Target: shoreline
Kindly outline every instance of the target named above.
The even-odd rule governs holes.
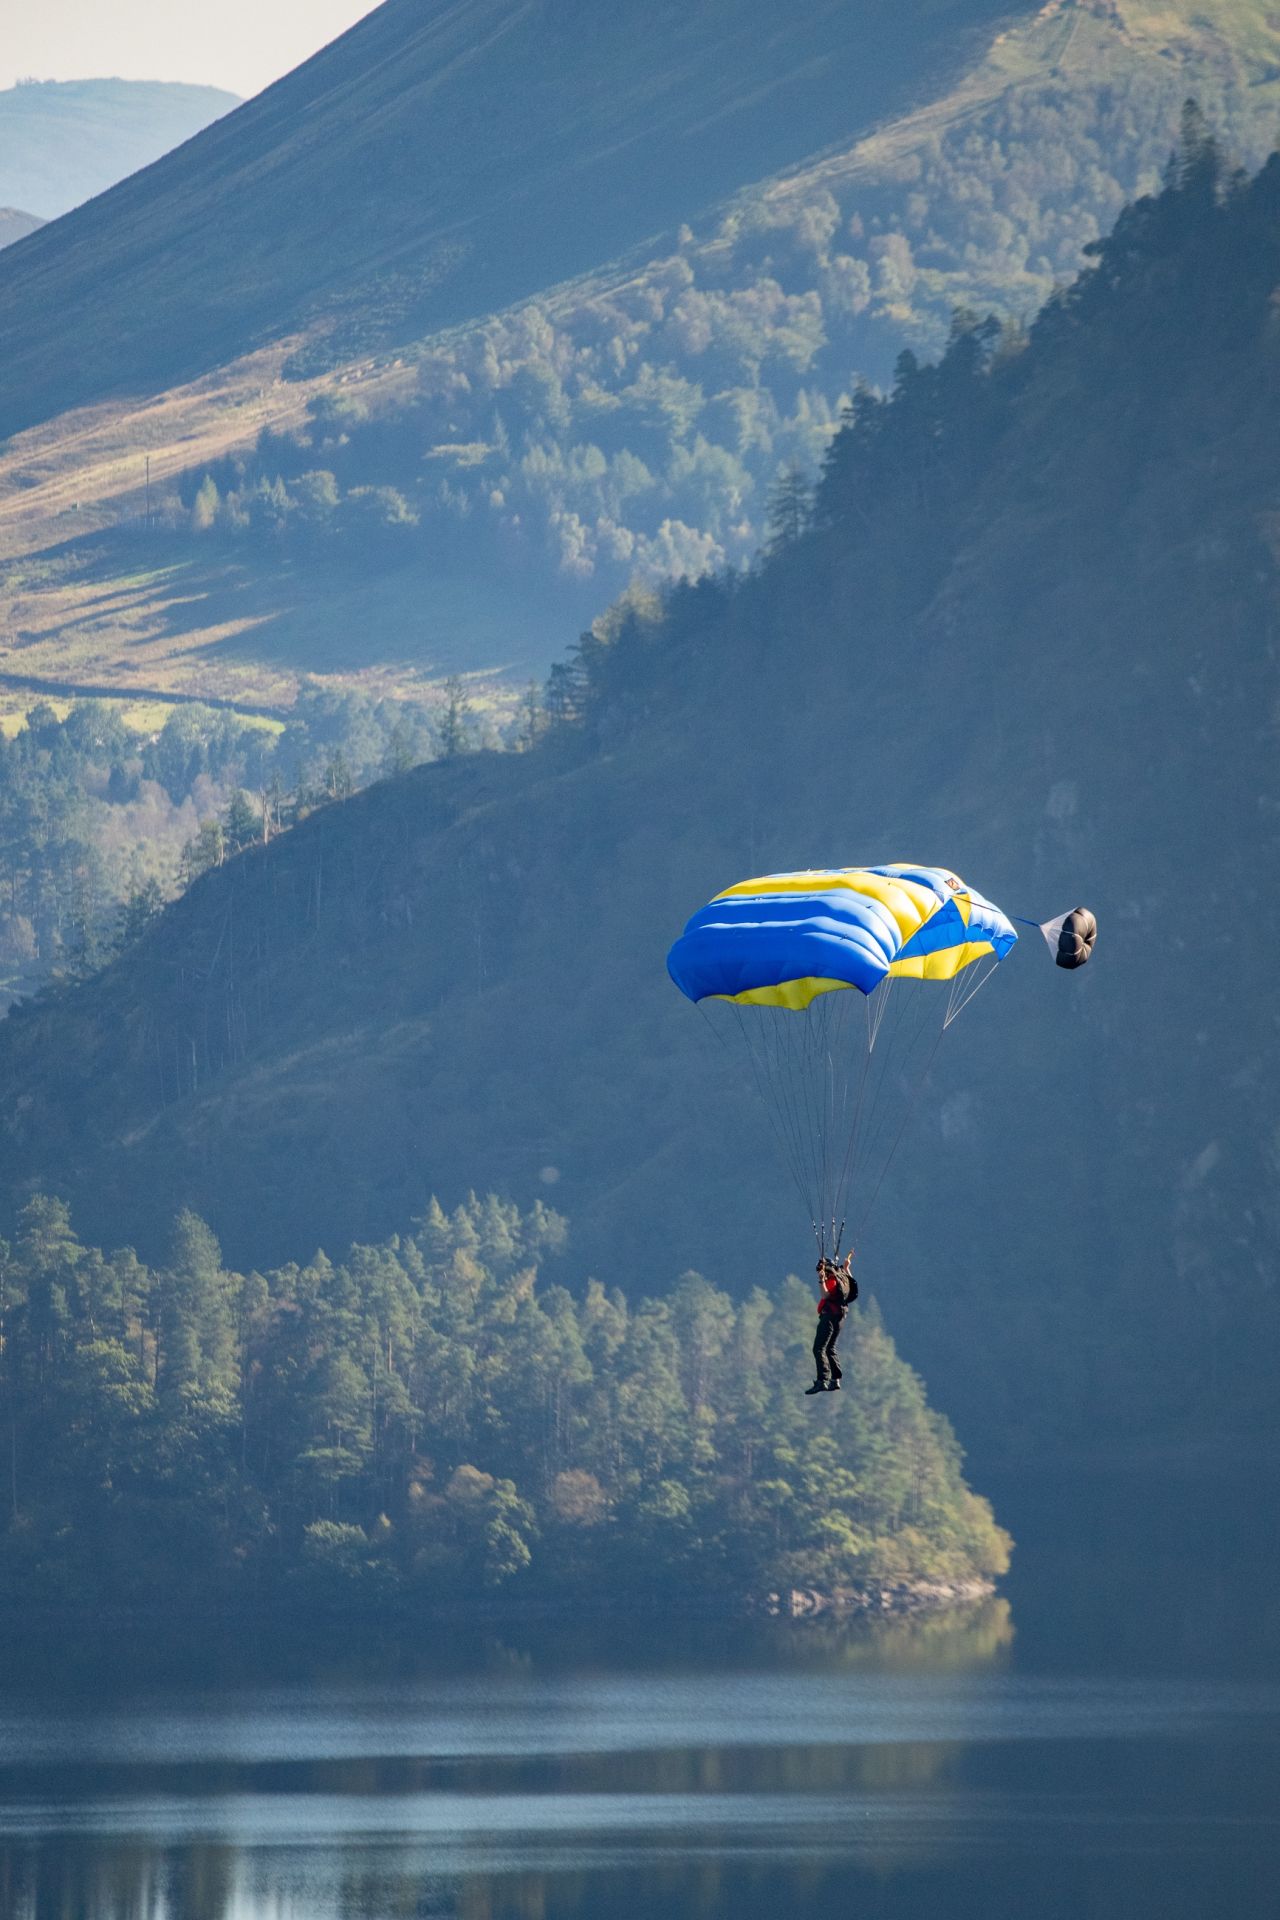
[[[259,1605],[241,1603],[183,1612],[179,1621],[170,1605],[110,1608],[42,1607],[37,1620],[19,1607],[0,1610],[0,1630],[10,1646],[37,1644],[68,1633],[157,1633],[172,1643],[226,1632],[270,1635],[286,1631],[302,1637],[360,1625],[372,1636],[394,1641],[421,1629],[455,1626],[489,1629],[528,1624],[578,1626],[584,1602],[581,1595],[499,1597],[482,1594],[413,1607],[303,1606],[285,1599]],[[994,1598],[1000,1590],[997,1581],[975,1576],[972,1580],[948,1582],[921,1580],[833,1588],[795,1587],[727,1598],[719,1593],[641,1596],[633,1592],[592,1593],[589,1606],[595,1618],[698,1622],[724,1618],[727,1608],[739,1619],[761,1622],[816,1619],[881,1621],[961,1610]]]
[[[813,1588],[791,1588],[784,1592],[772,1591],[748,1605],[749,1611],[774,1617],[807,1618],[831,1616],[889,1618],[913,1614],[943,1612],[955,1607],[972,1605],[993,1597],[999,1591],[995,1580],[977,1576],[969,1581],[946,1582],[925,1580],[905,1581],[861,1587]]]

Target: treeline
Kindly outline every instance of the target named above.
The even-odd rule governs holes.
[[[499,1588],[572,1598],[744,1596],[787,1584],[967,1583],[1004,1570],[1009,1545],[985,1502],[965,1488],[956,1443],[871,1308],[855,1313],[844,1338],[845,1392],[806,1401],[813,1303],[799,1282],[733,1299],[690,1273],[667,1299],[629,1302],[618,1289],[592,1280],[580,1298],[538,1281],[539,1257],[563,1244],[565,1225],[554,1213],[472,1198],[448,1216],[435,1203],[408,1235],[264,1274],[227,1272],[212,1232],[190,1211],[177,1217],[167,1262],[150,1270],[129,1250],[108,1255],[79,1243],[62,1202],[38,1197],[24,1207],[13,1247],[0,1243],[0,1605],[35,1617],[45,1608],[209,1609],[240,1604],[431,1606]]]
[[[433,702],[375,699],[361,692],[305,685],[282,727],[194,703],[175,705],[158,731],[146,736],[127,725],[119,702],[76,700],[62,719],[48,701],[37,702],[12,738],[0,734],[0,1003],[30,994],[52,980],[82,979],[135,942],[167,901],[210,867],[377,778],[474,746],[501,744],[494,722],[472,711],[462,682],[448,681]]]
[[[1185,76],[1116,43],[1110,26],[1089,20],[1084,37],[1101,34],[1107,84],[1091,82],[1087,47],[1073,87],[1052,78],[1000,90],[984,112],[964,115],[877,169],[855,150],[767,190],[744,194],[700,233],[684,227],[673,250],[615,284],[601,279],[404,350],[416,367],[416,386],[375,402],[335,389],[312,401],[306,431],[264,434],[254,451],[188,474],[180,492],[188,525],[203,537],[246,541],[378,567],[419,556],[454,566],[547,566],[615,592],[631,581],[652,585],[748,564],[767,533],[771,495],[782,472],[816,473],[856,382],[886,383],[901,347],[929,356],[942,351],[957,307],[1024,319],[1078,272],[1085,252],[1135,194],[1156,187],[1172,143]],[[1204,73],[1205,100],[1224,137],[1259,158],[1272,131],[1247,93]],[[306,348],[297,373],[370,350],[377,306]],[[1074,8],[1070,19],[1035,31],[1051,40],[1081,24]]]

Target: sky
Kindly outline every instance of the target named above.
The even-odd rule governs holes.
[[[375,0],[217,0],[207,5],[181,0],[0,0],[0,89],[12,86],[18,78],[63,79],[102,77],[169,80],[216,86],[249,97],[292,68],[374,9]]]

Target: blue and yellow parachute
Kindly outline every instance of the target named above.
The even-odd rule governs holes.
[[[741,1036],[793,1177],[809,1209],[821,1252],[839,1248],[849,1204],[859,1221],[869,1211],[942,1033],[1018,940],[1004,912],[946,868],[892,864],[776,874],[736,883],[695,913],[667,957],[671,979],[704,1013],[729,1019]]]
[[[869,996],[889,977],[948,982],[985,955],[1002,959],[1018,938],[1006,915],[947,869],[896,865],[783,873],[740,882],[724,890],[692,917],[668,955],[668,970],[675,984],[695,1003],[711,996],[742,1004],[805,1010],[819,994],[852,986]]]

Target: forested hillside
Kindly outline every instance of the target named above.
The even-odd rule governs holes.
[[[82,978],[131,945],[166,902],[199,875],[253,841],[265,843],[320,804],[344,797],[369,780],[469,746],[499,743],[493,727],[472,715],[460,684],[452,682],[437,715],[409,700],[375,702],[363,696],[305,687],[285,723],[187,704],[177,705],[147,734],[129,728],[117,702],[73,701],[62,718],[47,701],[32,707],[11,740],[0,730],[0,1006],[58,979]]]
[[[538,1262],[564,1238],[558,1215],[473,1199],[448,1216],[434,1203],[409,1233],[269,1273],[227,1271],[214,1236],[194,1214],[179,1214],[161,1265],[82,1245],[61,1203],[41,1197],[24,1208],[15,1245],[0,1244],[0,1389],[8,1496],[0,1529],[0,1607],[32,1626],[49,1610],[130,1608],[190,1623],[228,1604],[305,1610],[455,1604],[474,1611],[477,1597],[505,1587],[582,1606],[651,1598],[668,1608],[707,1596],[733,1607],[797,1585],[879,1592],[931,1584],[935,1601],[974,1596],[1007,1567],[1009,1541],[964,1482],[955,1441],[871,1309],[859,1308],[841,1346],[851,1391],[814,1405],[803,1398],[814,1301],[798,1284],[733,1298],[686,1274],[668,1301],[634,1300],[594,1282],[579,1303],[561,1286],[538,1287]]]
[[[463,756],[380,785],[204,877],[119,966],[50,1007],[21,1010],[0,1029],[8,1203],[39,1186],[67,1193],[90,1238],[153,1247],[177,1202],[203,1213],[237,1260],[304,1258],[312,1243],[384,1234],[427,1201],[492,1185],[523,1204],[546,1192],[572,1217],[575,1269],[628,1277],[697,1268],[736,1293],[806,1260],[806,1232],[751,1096],[663,973],[664,950],[692,908],[732,879],[777,868],[901,858],[950,864],[1011,911],[1041,917],[1086,900],[1104,927],[1093,965],[1070,977],[1025,942],[954,1030],[858,1254],[898,1337],[974,1445],[1090,1444],[1131,1426],[1192,1442],[1271,1419],[1278,1330],[1272,1166],[1276,1041],[1267,998],[1274,915],[1263,881],[1275,860],[1276,288],[1280,281],[1280,159],[1251,180],[1229,175],[1193,113],[1170,185],[1126,212],[1080,282],[1051,302],[1027,336],[963,319],[940,365],[902,358],[892,397],[858,396],[811,505],[797,493],[767,559],[747,577],[714,579],[599,626],[551,679],[539,738],[525,752]]]

